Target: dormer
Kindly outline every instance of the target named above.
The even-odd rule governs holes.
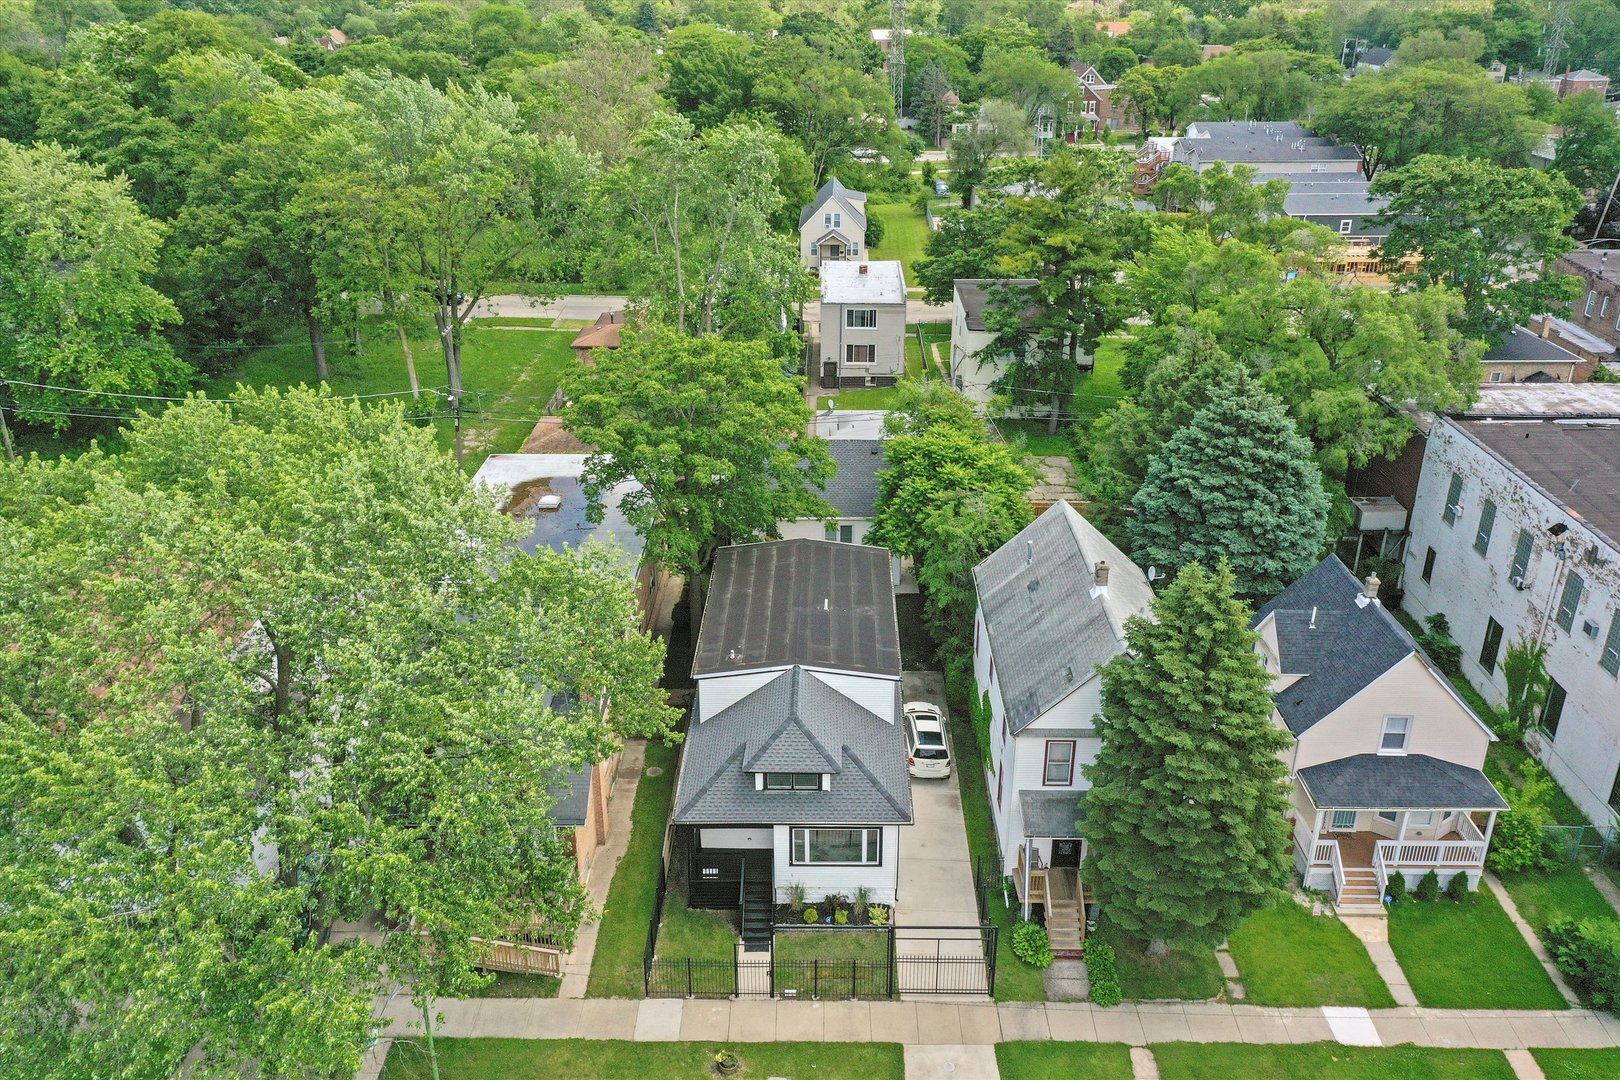
[[[755,791],[792,792],[823,792],[831,790],[831,773],[808,772],[761,771],[754,773]]]

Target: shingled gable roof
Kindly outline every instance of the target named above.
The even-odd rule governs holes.
[[[818,190],[811,203],[802,209],[799,224],[801,228],[832,198],[839,198],[850,211],[857,224],[864,231],[866,223],[864,208],[866,193],[845,187],[836,177],[832,177]]]
[[[798,666],[793,668],[688,731],[671,821],[687,825],[761,824],[908,824],[913,818],[904,737],[899,725],[881,719]],[[831,772],[830,791],[756,790],[755,772]],[[894,712],[900,708],[897,686]]]
[[[1338,558],[1332,554],[1258,610],[1251,626],[1260,630],[1268,620],[1274,621],[1281,673],[1300,677],[1274,695],[1277,711],[1295,736],[1301,735],[1414,653],[1429,663],[1409,633],[1379,603],[1356,604],[1363,585]],[[1450,692],[1449,684],[1431,670],[1431,674]],[[1460,707],[1469,708],[1457,697]]]
[[[1153,595],[1142,570],[1067,503],[1061,500],[975,568],[974,576],[1009,725],[1014,732],[1021,731],[1060,700],[1095,676],[1097,668],[1125,650],[1124,623],[1131,615],[1149,616]],[[1099,596],[1091,597],[1097,561],[1106,561],[1110,570],[1109,587]]]

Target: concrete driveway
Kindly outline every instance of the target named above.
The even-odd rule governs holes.
[[[532,318],[557,318],[593,321],[604,312],[622,310],[626,305],[628,297],[616,295],[588,295],[562,296],[548,302],[541,302],[531,297],[513,294],[501,294],[486,298],[474,308],[473,318],[505,317]]]
[[[978,915],[973,893],[973,874],[965,830],[957,769],[949,779],[911,779],[915,823],[902,833],[900,860],[898,925],[978,926]],[[905,701],[926,700],[945,710],[943,676],[937,671],[908,671],[903,673]]]

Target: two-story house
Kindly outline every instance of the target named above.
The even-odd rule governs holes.
[[[978,601],[974,632],[974,681],[989,722],[986,782],[996,831],[1002,873],[1012,877],[1026,918],[1034,907],[1042,907],[1054,950],[1078,949],[1085,924],[1079,870],[1084,857],[1082,793],[1090,786],[1081,769],[1095,761],[1101,745],[1094,722],[1101,709],[1100,667],[1125,650],[1124,622],[1132,616],[1149,616],[1153,595],[1144,573],[1067,502],[1059,501],[974,569]]]
[[[1036,284],[1035,279],[959,279],[954,282],[950,352],[950,374],[952,385],[982,409],[996,393],[995,383],[1005,375],[1009,355],[989,350],[995,334],[986,318],[996,303],[1012,299],[1005,291],[1030,288]]]
[[[1620,687],[1620,387],[1589,383],[1572,386],[1499,388],[1497,399],[1481,402],[1497,414],[1437,417],[1428,434],[1414,505],[1403,579],[1406,608],[1419,618],[1442,612],[1461,647],[1464,676],[1493,704],[1506,701],[1504,659],[1507,647],[1520,641],[1546,646],[1545,666],[1552,683],[1536,728],[1526,741],[1584,813],[1600,825],[1620,821],[1620,711],[1614,706]],[[1528,399],[1541,393],[1567,399],[1558,417],[1550,400],[1537,409],[1505,412],[1511,388]]]
[[[1565,348],[1550,338],[1553,324],[1544,320],[1541,325],[1550,333],[1544,337],[1522,326],[1514,326],[1502,341],[1485,352],[1482,357],[1482,381],[1490,383],[1510,383],[1585,382],[1598,364]]]
[[[827,440],[827,448],[836,466],[836,472],[827,482],[821,498],[834,510],[832,519],[802,518],[782,521],[777,524],[777,535],[783,539],[823,539],[830,542],[864,544],[876,517],[879,488],[878,474],[887,466],[882,439],[838,438]],[[902,562],[898,557],[891,557],[891,583],[899,584]]]
[[[1071,67],[1079,83],[1082,94],[1082,111],[1085,124],[1099,134],[1122,129],[1133,130],[1137,126],[1134,119],[1114,99],[1114,84],[1108,82],[1093,65],[1078,60]]]
[[[1482,772],[1488,746],[1496,738],[1377,598],[1378,579],[1359,582],[1336,556],[1328,557],[1259,610],[1252,625],[1258,634],[1257,649],[1274,680],[1275,723],[1294,738],[1285,758],[1290,773],[1295,865],[1307,887],[1330,891],[1341,908],[1379,910],[1390,877],[1400,873],[1411,886],[1433,868],[1444,884],[1460,872],[1477,888],[1496,815],[1507,804]]]
[[[866,222],[866,194],[844,186],[836,177],[832,177],[819,189],[811,203],[801,209],[799,224],[801,261],[809,270],[818,270],[824,263],[864,257]]]
[[[1577,276],[1581,282],[1581,292],[1565,316],[1568,321],[1604,342],[1612,349],[1620,348],[1620,250],[1599,250],[1582,248],[1568,253],[1557,260],[1556,269],[1559,273]]]
[[[819,343],[822,387],[893,386],[905,372],[906,282],[900,261],[829,262],[822,265]]]
[[[800,539],[725,547],[717,555],[695,651],[696,698],[679,768],[671,818],[671,878],[685,885],[691,906],[741,910],[744,943],[769,942],[772,907],[798,886],[809,901],[866,888],[873,903],[897,904],[902,833],[913,817],[904,735],[899,723],[901,688],[899,636],[886,548]]]

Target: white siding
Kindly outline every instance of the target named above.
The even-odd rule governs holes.
[[[1510,643],[1539,636],[1548,647],[1546,670],[1566,690],[1567,699],[1555,739],[1543,741],[1539,756],[1583,812],[1600,824],[1620,819],[1606,804],[1620,766],[1620,712],[1614,704],[1620,683],[1598,665],[1608,630],[1620,607],[1620,557],[1611,545],[1446,420],[1438,420],[1429,437],[1415,503],[1403,580],[1406,608],[1419,620],[1436,611],[1446,614],[1461,650],[1464,675],[1495,705],[1505,701],[1506,685],[1501,662],[1488,674],[1478,661],[1489,617],[1504,627],[1503,656]],[[1570,631],[1560,628],[1554,618],[1568,569],[1581,573],[1586,585]],[[1535,539],[1522,590],[1508,580],[1517,534],[1523,528]],[[1482,506],[1487,497],[1498,506],[1486,554],[1473,550]],[[1447,526],[1441,514],[1453,470],[1464,476],[1456,522]],[[1436,552],[1431,582],[1423,582],[1421,573],[1428,549]],[[1569,530],[1556,540],[1546,531],[1556,523]],[[1582,633],[1586,621],[1597,623],[1597,638]],[[1558,558],[1557,545],[1563,544],[1566,558]]]
[[[698,679],[696,716],[699,722],[706,720],[763,686],[780,674],[782,669],[774,669],[730,675],[710,675]]]
[[[815,518],[780,521],[776,527],[782,539],[804,539],[827,540],[825,521]],[[833,520],[838,524],[852,526],[852,543],[864,545],[866,536],[872,525],[871,518],[840,517]]]
[[[813,903],[832,893],[851,897],[855,889],[863,886],[871,890],[873,902],[891,904],[897,903],[900,832],[899,826],[882,826],[882,864],[861,866],[796,866],[791,863],[790,843],[792,826],[780,825],[774,827],[774,878],[779,900],[785,900],[787,886],[797,883],[805,887],[806,899]],[[850,826],[827,826],[833,828],[844,828]]]
[[[1101,747],[1101,740],[1094,738],[1076,740],[1075,755],[1076,762],[1071,783],[1065,786],[1045,786],[1044,781],[1045,756],[1047,739],[1034,729],[1027,730],[1013,738],[1018,745],[1016,768],[1012,774],[1014,791],[1028,790],[1033,791],[1084,790],[1090,787],[1090,782],[1083,776],[1083,766],[1094,764]]]
[[[1093,677],[1081,685],[1034,720],[1025,730],[1044,728],[1077,729],[1093,729],[1101,709],[1101,677]]]
[[[895,688],[899,679],[815,670],[815,676],[832,688],[887,722],[895,723]]]
[[[700,844],[706,848],[741,849],[741,848],[768,849],[774,847],[774,839],[772,829],[768,827],[754,829],[723,829],[705,828],[700,830]]]
[[[836,362],[841,377],[869,376],[896,377],[903,375],[905,368],[904,341],[907,305],[874,303],[846,304],[824,302],[821,306],[820,353],[822,362]],[[876,311],[876,326],[872,328],[854,328],[846,326],[846,312],[847,308],[872,309]],[[851,365],[847,362],[845,345],[874,345],[872,364]]]

